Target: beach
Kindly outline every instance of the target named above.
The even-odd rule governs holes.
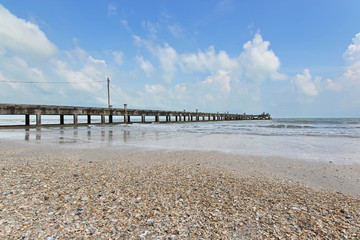
[[[318,162],[296,161],[278,157],[235,154],[213,151],[147,149],[128,146],[124,147],[102,145],[87,147],[82,145],[40,144],[35,141],[23,142],[2,139],[0,157],[0,238],[5,239],[141,239],[251,239],[286,238],[325,239],[355,239],[360,237],[360,215],[359,184],[360,168],[358,164],[337,164],[327,161]]]

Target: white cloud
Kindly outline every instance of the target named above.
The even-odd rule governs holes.
[[[346,59],[352,62],[355,62],[360,61],[360,33],[358,33],[352,40],[353,43],[348,46],[348,48],[345,53],[344,56]]]
[[[287,78],[284,74],[279,73],[278,70],[280,66],[280,62],[279,58],[275,55],[273,51],[268,49],[271,42],[263,41],[262,37],[258,32],[252,41],[249,41],[243,45],[244,51],[240,56],[240,63],[244,70],[244,77],[248,80],[255,82],[260,83],[268,79],[275,80],[283,80]]]
[[[172,35],[176,38],[178,38],[182,36],[182,28],[177,24],[171,24],[173,25],[168,25],[168,29]]]
[[[258,109],[262,98],[260,86],[264,81],[289,79],[289,77],[279,72],[280,66],[280,61],[273,51],[269,49],[270,43],[263,40],[259,33],[254,36],[254,39],[244,44],[244,51],[240,53],[237,57],[230,57],[227,52],[221,50],[217,52],[213,46],[208,47],[205,51],[199,50],[194,53],[179,53],[171,46],[167,43],[160,45],[150,39],[144,39],[136,35],[133,36],[134,42],[137,46],[146,48],[152,56],[156,57],[158,61],[159,69],[166,84],[161,87],[159,92],[147,85],[144,92],[139,93],[140,99],[146,99],[147,103],[153,102],[159,105],[169,102],[175,105],[181,104],[182,107],[191,106],[202,108],[220,109],[230,105],[228,101],[237,102],[237,106],[254,106],[254,101]],[[175,81],[176,85],[173,87],[169,84]],[[154,96],[149,93],[158,92]],[[211,106],[208,105],[210,100],[212,101]]]
[[[107,14],[108,16],[112,16],[117,15],[117,7],[115,5],[111,4],[108,5],[108,10]]]
[[[360,33],[358,33],[352,40],[353,43],[349,45],[347,50],[344,55],[345,59],[350,63],[346,68],[346,70],[342,77],[342,84],[348,87],[356,86],[360,86]]]
[[[155,53],[158,58],[160,62],[161,67],[164,71],[164,73],[163,77],[166,82],[170,83],[172,81],[175,71],[176,73],[177,67],[176,69],[176,64],[178,60],[178,55],[176,51],[170,46],[166,43],[164,47],[158,47],[155,49]]]
[[[6,74],[7,78],[11,81],[17,81],[21,82],[23,81],[42,82],[46,82],[47,80],[45,77],[43,72],[38,68],[31,66],[22,58],[17,56],[12,56],[14,57],[7,58],[3,63],[1,67],[4,74]],[[12,86],[17,88],[18,84],[11,84]],[[44,85],[39,87],[44,88]]]
[[[150,85],[146,84],[145,86],[145,90],[147,93],[154,94],[158,94],[162,92],[165,92],[166,90],[164,86],[159,84],[157,85]]]
[[[70,56],[70,58],[75,58],[78,63],[79,67],[69,65],[69,61],[63,60],[54,60],[53,62],[54,70],[60,78],[65,80],[69,82],[74,89],[90,92],[94,91],[94,89],[98,89],[102,87],[100,81],[104,81],[107,75],[107,66],[104,60],[99,60],[89,56],[86,58],[83,57],[84,52],[77,50],[79,51],[74,51],[74,55]],[[77,56],[76,53],[81,52],[81,54]]]
[[[359,96],[360,92],[360,32],[352,40],[343,56],[348,63],[343,74],[340,76],[329,79],[324,79],[318,76],[313,77],[308,69],[305,69],[303,73],[298,74],[291,79],[291,82],[294,88],[300,95],[294,100],[302,104],[298,106],[304,107],[306,106],[307,110],[316,114],[320,113],[324,111],[328,111],[328,114],[340,114],[343,116],[353,116],[356,111],[360,106]]]
[[[215,12],[220,15],[225,15],[234,10],[233,1],[231,0],[223,0],[219,2],[216,7]]]
[[[88,56],[88,59],[90,63],[92,63],[102,65],[106,67],[107,66],[105,62],[105,60],[94,59],[92,56]]]
[[[5,77],[1,71],[0,72],[0,82],[6,82],[6,84],[7,84],[11,87],[15,89],[16,89],[20,86],[19,85],[18,83],[12,83],[9,79]],[[3,88],[0,88],[0,90],[3,90]]]
[[[210,86],[214,89],[217,89],[221,91],[226,93],[230,93],[231,89],[230,82],[230,78],[227,72],[225,71],[220,71],[215,75],[213,75],[206,78],[202,83],[204,85]]]
[[[147,32],[148,30],[149,36],[149,37],[154,39],[156,38],[156,34],[158,30],[161,27],[157,24],[155,24],[148,21],[142,21],[142,26]]]
[[[183,84],[177,84],[175,87],[176,90],[182,92],[183,92],[187,91],[187,87],[185,83],[181,83]]]
[[[151,62],[144,60],[145,59],[141,56],[142,57],[136,57],[136,59],[140,67],[145,73],[148,76],[146,77],[151,77],[151,75],[154,71],[155,70],[152,64],[151,63]]]
[[[131,30],[128,24],[127,20],[123,19],[122,21],[121,19],[121,23],[127,31],[131,32]]]
[[[18,18],[12,14],[0,4],[0,47],[1,51],[8,50],[17,53],[30,55],[37,58],[46,58],[51,56],[55,54],[57,50],[56,46],[48,40],[45,34],[40,30],[38,26],[34,24],[23,19]]]
[[[309,70],[307,69],[305,69],[303,73],[304,74],[297,74],[292,80],[297,89],[302,93],[309,96],[315,96],[319,94],[319,90],[317,86],[317,83],[322,79],[319,77],[317,77],[313,80]]]
[[[134,43],[140,47],[144,46],[153,56],[157,57],[158,61],[159,61],[160,67],[163,71],[163,76],[162,74],[163,80],[167,83],[171,83],[173,79],[174,75],[177,70],[178,59],[179,57],[175,49],[171,47],[168,43],[166,43],[162,46],[155,44],[152,41],[143,39],[139,36],[135,35],[133,35]]]
[[[328,90],[331,91],[336,91],[340,93],[349,94],[360,90],[360,32],[352,39],[352,43],[348,47],[346,51],[343,56],[348,61],[349,65],[346,66],[343,75],[334,79],[329,79],[323,80],[321,77],[317,76],[314,79],[311,75],[309,70],[307,69],[304,70],[303,74],[298,74],[292,78],[292,82],[296,88],[300,92],[305,95],[310,96],[316,96],[322,91]]]
[[[112,52],[114,59],[114,60],[120,67],[123,63],[123,59],[124,55],[123,52],[113,51],[115,52]]]
[[[13,81],[9,83],[1,83],[1,91],[6,91],[12,94],[0,94],[0,101],[9,102],[60,104],[68,103],[73,104],[78,100],[87,96],[103,88],[105,84],[98,81],[105,81],[109,74],[109,70],[105,60],[95,58],[91,56],[84,50],[78,47],[70,51],[58,50],[56,46],[48,40],[44,32],[35,24],[19,18],[12,14],[0,4],[0,77],[2,81]],[[57,81],[62,84],[49,84]],[[72,84],[65,84],[62,82],[68,82]],[[92,100],[90,101],[96,104],[96,101]],[[26,83],[17,83],[19,82],[28,82]]]
[[[244,50],[238,57],[232,58],[224,51],[215,52],[215,47],[211,46],[205,51],[198,50],[198,53],[186,53],[180,54],[172,47],[167,43],[162,46],[156,44],[152,41],[143,39],[141,37],[134,35],[134,41],[139,47],[144,46],[154,56],[158,58],[160,66],[163,71],[163,77],[167,83],[172,82],[175,73],[179,70],[183,73],[189,74],[192,73],[209,73],[209,76],[216,74],[220,71],[226,71],[232,80],[238,80],[255,83],[259,84],[267,80],[280,80],[289,79],[286,75],[279,73],[280,61],[273,51],[269,49],[270,42],[264,41],[258,32],[252,40],[244,44]]]
[[[338,83],[333,81],[334,80],[328,79],[326,81],[326,89],[331,90],[339,91],[343,89],[343,86],[342,85]]]
[[[343,76],[344,80],[350,85],[359,85],[360,83],[360,61],[357,62],[346,67],[346,71]]]
[[[206,72],[215,73],[221,70],[229,70],[229,71],[238,69],[240,67],[237,61],[237,59],[233,59],[229,58],[229,57],[225,51],[220,51],[217,55],[214,48],[215,47],[211,46],[204,52],[199,50],[198,53],[182,54],[180,57],[180,61],[181,69],[185,72],[190,72],[188,73],[197,72]]]

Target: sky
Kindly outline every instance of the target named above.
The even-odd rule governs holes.
[[[360,1],[354,0],[224,0],[220,1],[210,0],[187,1],[181,0],[131,0],[126,1],[90,0],[0,0],[0,103],[37,104],[107,107],[107,78],[110,78],[110,97],[113,107],[122,108],[126,102],[129,108],[196,111],[205,112],[257,113],[268,112],[274,117],[360,117]]]

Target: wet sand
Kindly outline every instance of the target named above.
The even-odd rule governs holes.
[[[328,162],[310,162],[280,158],[237,155],[214,152],[188,151],[159,151],[128,147],[121,149],[113,147],[84,148],[30,143],[20,143],[1,140],[0,163],[0,238],[43,238],[56,239],[64,238],[163,239],[185,239],[204,238],[243,239],[275,237],[320,239],[327,238],[360,238],[360,191],[359,187],[360,169],[359,165],[338,165]]]

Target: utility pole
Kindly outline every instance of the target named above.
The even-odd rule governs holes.
[[[110,81],[109,77],[108,79],[107,77],[107,84],[108,98],[108,108],[110,108],[111,107],[110,102],[110,91],[109,89],[110,85],[109,87]]]

